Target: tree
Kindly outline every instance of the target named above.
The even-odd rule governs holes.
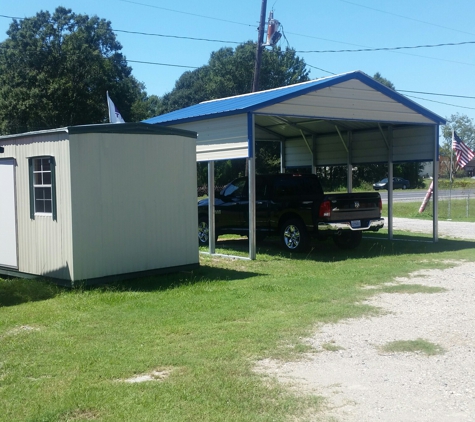
[[[244,94],[251,92],[253,76],[256,44],[250,41],[233,48],[225,47],[211,54],[208,64],[192,71],[185,72],[177,81],[173,90],[163,97],[163,111],[168,112],[190,106],[204,101]],[[293,49],[277,47],[271,50],[263,50],[260,83],[261,90],[270,89],[302,82],[309,80],[309,72],[303,59],[298,57]]]
[[[452,140],[452,131],[455,130],[457,134],[470,149],[475,150],[475,121],[466,115],[462,115],[458,113],[456,113],[447,118],[447,122],[442,128],[442,133],[444,140],[443,146],[443,150],[450,155],[451,146]]]
[[[107,122],[106,90],[107,90],[126,121],[132,121],[144,112],[134,103],[146,100],[143,95],[144,86],[134,78],[124,56],[119,52],[122,48],[111,28],[111,23],[96,16],[79,15],[63,7],[58,7],[52,16],[49,12],[40,11],[35,17],[20,20],[13,20],[7,32],[8,38],[0,44],[0,132],[4,134],[74,125]]]
[[[462,140],[471,150],[475,150],[475,124],[474,120],[467,116],[456,113],[447,118],[447,123],[442,128],[443,143],[440,148],[440,167],[439,172],[445,176],[450,177],[450,168],[454,173],[457,172],[457,166],[451,167],[450,162],[452,155],[452,131],[454,130]],[[465,174],[463,170],[459,169],[462,176]]]
[[[373,77],[375,80],[389,88],[393,89],[394,90],[396,89],[393,83],[387,79],[383,77],[382,76],[378,71]]]
[[[238,46],[234,49],[227,47],[221,49],[211,54],[208,64],[192,71],[185,72],[177,81],[173,90],[162,98],[163,113],[172,111],[193,105],[203,101],[234,96],[251,92],[253,78],[256,44],[250,41]],[[289,48],[282,50],[279,46],[271,50],[263,50],[260,78],[260,89],[265,90],[302,82],[309,80],[309,72],[303,59],[297,57],[295,51]],[[280,144],[268,142],[256,145],[256,163],[257,171],[261,173],[278,172],[280,168]],[[218,187],[234,178],[244,174],[245,166],[245,160],[219,161],[215,166],[215,180]],[[207,169],[205,163],[198,163],[198,184],[205,184],[207,179]]]

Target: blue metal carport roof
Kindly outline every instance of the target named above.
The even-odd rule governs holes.
[[[445,124],[445,119],[420,106],[406,97],[387,87],[360,71],[351,72],[275,89],[208,101],[145,120],[144,123],[165,125],[170,124],[178,124],[213,117],[223,116],[257,111],[262,108],[319,90],[333,86],[352,79],[356,79],[429,119],[438,124]]]

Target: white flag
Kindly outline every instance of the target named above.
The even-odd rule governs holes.
[[[110,98],[108,92],[109,91],[106,92],[107,98],[108,107],[109,115],[109,119],[110,123],[125,123],[125,122],[120,113],[113,102]]]

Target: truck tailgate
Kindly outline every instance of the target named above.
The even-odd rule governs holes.
[[[326,195],[325,199],[331,202],[331,215],[327,221],[361,220],[365,220],[379,218],[381,214],[380,209],[380,203],[381,199],[379,193],[373,192],[363,192],[361,193],[332,194]]]

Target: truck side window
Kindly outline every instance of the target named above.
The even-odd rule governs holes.
[[[224,190],[222,194],[223,196],[229,198],[227,199],[238,198],[242,198],[243,196],[247,196],[247,192],[244,192],[244,188],[247,184],[247,180],[245,178],[243,179],[238,179],[228,185]]]

